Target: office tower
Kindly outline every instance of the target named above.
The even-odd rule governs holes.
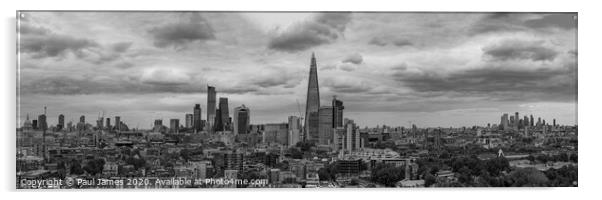
[[[186,114],[185,117],[185,128],[189,128],[187,129],[193,128],[193,123],[194,125],[193,118],[194,120],[193,114]]]
[[[333,128],[333,110],[332,106],[321,106],[319,110],[319,138],[318,143],[322,145],[327,145],[331,143],[332,142]]]
[[[524,116],[523,122],[523,126],[526,127],[528,127],[530,123],[529,118],[526,116]]]
[[[515,121],[514,125],[514,129],[517,130],[519,129],[520,120],[519,117],[519,113],[517,112],[515,112],[515,116],[514,117]]]
[[[529,119],[530,125],[532,128],[535,124],[533,115],[530,115],[530,121]]]
[[[250,120],[250,109],[248,108],[243,104],[243,105],[234,109],[233,124],[233,130],[235,135],[242,134],[247,134]]]
[[[34,120],[36,119],[32,120],[32,128],[34,129],[38,129],[38,120]]]
[[[220,130],[224,131],[228,131],[231,130],[231,123],[229,113],[228,102],[228,98],[222,97],[219,98],[219,103],[220,119],[222,127],[220,127]]]
[[[46,116],[44,113],[43,115],[39,115],[38,117],[37,124],[38,129],[43,130],[47,130],[48,126],[47,127]]]
[[[80,121],[78,122],[85,124],[85,116],[83,115],[81,116],[80,117]]]
[[[58,119],[57,130],[62,130],[64,127],[64,116],[63,114],[59,114]]]
[[[154,126],[156,127],[157,126],[162,126],[162,120],[160,119],[156,119],[154,122]]]
[[[223,126],[221,114],[219,107],[217,110],[216,108],[216,113],[214,119],[214,123],[212,132],[213,131],[223,131]]]
[[[344,119],[344,127],[337,128],[334,137],[334,149],[339,150],[345,151],[347,152],[360,150],[363,146],[360,135],[359,129],[353,120],[348,119]]]
[[[319,129],[318,131],[319,117],[320,102],[319,93],[319,89],[317,73],[317,66],[315,57],[314,53],[312,53],[308,83],[307,95],[306,104],[306,111],[305,118],[306,116],[305,127],[305,131],[306,139],[310,142],[318,142],[319,138]]]
[[[194,108],[193,109],[193,121],[194,131],[197,132],[201,131],[201,114],[202,110],[201,109],[200,104],[195,104]]]
[[[215,130],[216,108],[216,92],[215,87],[211,86],[207,86],[207,120],[206,129],[210,132],[214,131]]]
[[[179,133],[179,119],[170,119],[170,132],[175,133]]]
[[[538,117],[537,125],[538,127],[542,125],[541,122],[541,117]]]
[[[556,119],[553,119],[553,127],[556,127]]]
[[[301,134],[302,133],[301,120],[299,117],[295,116],[289,116],[288,119],[288,135],[289,143],[288,141],[289,146],[293,146],[297,144],[298,142],[302,141]]]
[[[332,101],[333,113],[333,128],[343,127],[343,108],[344,110],[343,102],[339,100],[336,99],[336,96],[334,96]]]
[[[115,116],[115,128],[117,131],[121,131],[122,129],[122,124],[120,118],[120,116]]]
[[[106,128],[109,130],[111,130],[112,126],[111,128],[111,123],[110,118],[106,118]]]
[[[502,115],[501,119],[501,123],[500,123],[503,129],[503,130],[507,130],[509,126],[508,117],[508,113],[507,115],[506,113]]]

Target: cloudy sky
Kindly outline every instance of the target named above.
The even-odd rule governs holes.
[[[19,20],[19,47],[20,124],[26,115],[38,116],[47,105],[50,124],[56,124],[58,113],[66,114],[66,121],[77,121],[81,114],[90,122],[104,111],[106,117],[120,116],[131,127],[148,128],[154,119],[184,118],[184,113],[191,113],[194,103],[200,103],[205,117],[207,84],[216,86],[218,97],[229,97],[231,108],[244,104],[252,110],[251,123],[285,122],[287,116],[304,112],[311,52],[316,53],[322,105],[328,104],[334,94],[345,103],[345,116],[354,119],[361,126],[416,124],[420,126],[467,126],[499,123],[501,113],[533,114],[549,121],[555,118],[561,124],[575,124],[577,100],[577,24],[575,14],[439,13],[270,13],[178,12],[23,12]]]

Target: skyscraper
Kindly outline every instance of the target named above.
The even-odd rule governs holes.
[[[170,132],[175,133],[179,133],[179,119],[170,119]]]
[[[515,123],[513,125],[514,130],[518,130],[519,128],[520,121],[519,117],[519,113],[517,112],[515,112],[515,117],[514,115]]]
[[[109,130],[111,130],[112,126],[111,128],[111,123],[110,118],[106,118],[106,128]]]
[[[61,113],[58,117],[58,121],[57,128],[58,130],[62,130],[64,127],[64,115],[62,114]]]
[[[323,145],[327,145],[331,143],[332,142],[333,128],[333,108],[330,106],[321,106],[319,110],[319,138],[318,140],[319,144]]]
[[[343,127],[343,108],[344,110],[343,102],[339,100],[336,99],[336,96],[334,96],[332,101],[333,113],[333,128],[336,128]]]
[[[508,120],[508,113],[507,115],[506,113],[502,115],[500,124],[503,129],[503,130],[507,130],[508,128],[509,123]]]
[[[532,128],[535,124],[533,115],[530,115],[530,121],[529,119],[530,125]]]
[[[231,125],[229,113],[228,102],[228,98],[222,97],[220,97],[219,100],[219,104],[220,120],[221,126],[219,130],[223,131],[227,131],[230,130]]]
[[[216,106],[216,94],[215,87],[211,86],[207,86],[207,118],[206,129],[210,132],[214,131],[215,130]]]
[[[319,89],[317,73],[317,66],[315,57],[314,53],[312,53],[308,83],[307,97],[306,102],[306,113],[305,130],[306,140],[313,142],[318,142],[319,138],[319,112],[318,114],[320,106]]]
[[[194,119],[193,114],[186,114],[185,117],[185,128],[189,128],[187,129],[193,128],[194,121],[192,120]]]
[[[194,108],[193,109],[193,126],[194,132],[198,132],[201,131],[201,109],[200,104],[195,104]]]
[[[301,124],[301,120],[299,117],[295,116],[289,116],[288,119],[288,130],[289,138],[288,136],[289,141],[288,143],[290,147],[295,145],[302,140],[301,135],[302,129]]]
[[[248,133],[248,129],[250,120],[250,109],[248,108],[243,104],[243,105],[234,109],[233,118],[233,130],[235,135],[240,134],[244,134]]]
[[[47,130],[48,126],[47,127],[46,116],[44,113],[43,115],[39,115],[38,117],[37,124],[38,128],[42,130]]]
[[[120,118],[120,116],[115,116],[115,130],[120,131],[122,130],[122,124]]]

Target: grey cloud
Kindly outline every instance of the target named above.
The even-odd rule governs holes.
[[[483,48],[484,54],[496,60],[506,60],[525,59],[529,59],[535,61],[549,61],[554,60],[558,53],[554,50],[550,48],[544,46],[542,41],[534,41],[536,42],[513,40],[506,40],[508,41],[503,41],[499,44],[487,46]]]
[[[369,42],[369,44],[380,46],[385,46],[390,44],[398,47],[411,46],[415,45],[414,44],[414,43],[407,39],[401,38],[394,38],[394,39],[382,37],[373,37]]]
[[[355,67],[349,64],[343,64],[339,66],[340,69],[344,71],[348,71],[348,72],[356,70],[355,69]]]
[[[336,65],[324,65],[319,68],[320,71],[324,71],[336,69]]]
[[[182,22],[169,24],[153,28],[148,32],[153,36],[154,40],[154,45],[161,48],[170,47],[180,48],[189,43],[199,41],[203,41],[215,39],[214,31],[206,19],[198,15],[194,15],[186,22]]]
[[[98,47],[97,43],[91,40],[77,38],[65,35],[51,34],[47,35],[35,35],[25,36],[21,38],[20,44],[20,48],[22,52],[27,53],[31,53],[35,57],[52,57],[63,56],[67,53],[70,52],[74,54],[79,57],[84,57],[88,54],[84,51],[91,48]]]
[[[350,13],[321,13],[312,20],[294,25],[280,34],[270,39],[268,46],[268,48],[287,52],[294,52],[308,49],[312,47],[331,43],[338,39],[343,33],[350,20]]]
[[[577,27],[577,20],[573,17],[577,15],[574,13],[568,14],[570,13],[566,13],[564,14],[553,14],[545,15],[542,17],[537,19],[533,19],[525,21],[525,25],[529,27],[536,28],[545,28],[554,27],[564,29],[572,29]]]
[[[132,45],[134,43],[130,42],[119,42],[117,43],[113,43],[115,44],[111,45],[111,49],[116,52],[124,52],[128,50]]]
[[[106,94],[127,93],[137,94],[158,93],[166,92],[167,93],[192,93],[199,92],[199,87],[188,84],[179,85],[159,84],[153,84],[145,83],[135,79],[124,79],[102,80],[80,79],[63,76],[61,77],[48,77],[39,79],[29,83],[24,83],[21,88],[22,93],[37,94],[66,95],[93,94],[97,94],[102,93]]]
[[[495,99],[514,100],[519,99],[524,100],[533,99],[559,101],[574,100],[576,96],[576,66],[569,67],[561,67],[557,69],[544,68],[540,68],[536,70],[522,70],[507,68],[489,67],[465,70],[454,72],[447,75],[443,75],[433,72],[407,73],[397,73],[393,74],[394,79],[417,92],[441,92],[442,95],[455,92],[467,95],[482,96],[488,96]]]
[[[358,65],[363,63],[363,58],[360,53],[355,53],[348,56],[343,60],[341,61],[344,63],[350,63]]]
[[[44,35],[50,33],[50,30],[47,29],[43,27],[32,26],[25,23],[22,23],[19,27],[19,33],[22,34],[26,35],[30,34],[39,35]]]

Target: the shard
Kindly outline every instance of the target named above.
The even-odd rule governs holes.
[[[306,101],[306,105],[305,136],[305,140],[309,142],[317,142],[319,137],[319,115],[318,113],[320,105],[319,90],[317,72],[317,66],[316,62],[315,55],[312,53],[308,83],[307,97]]]

